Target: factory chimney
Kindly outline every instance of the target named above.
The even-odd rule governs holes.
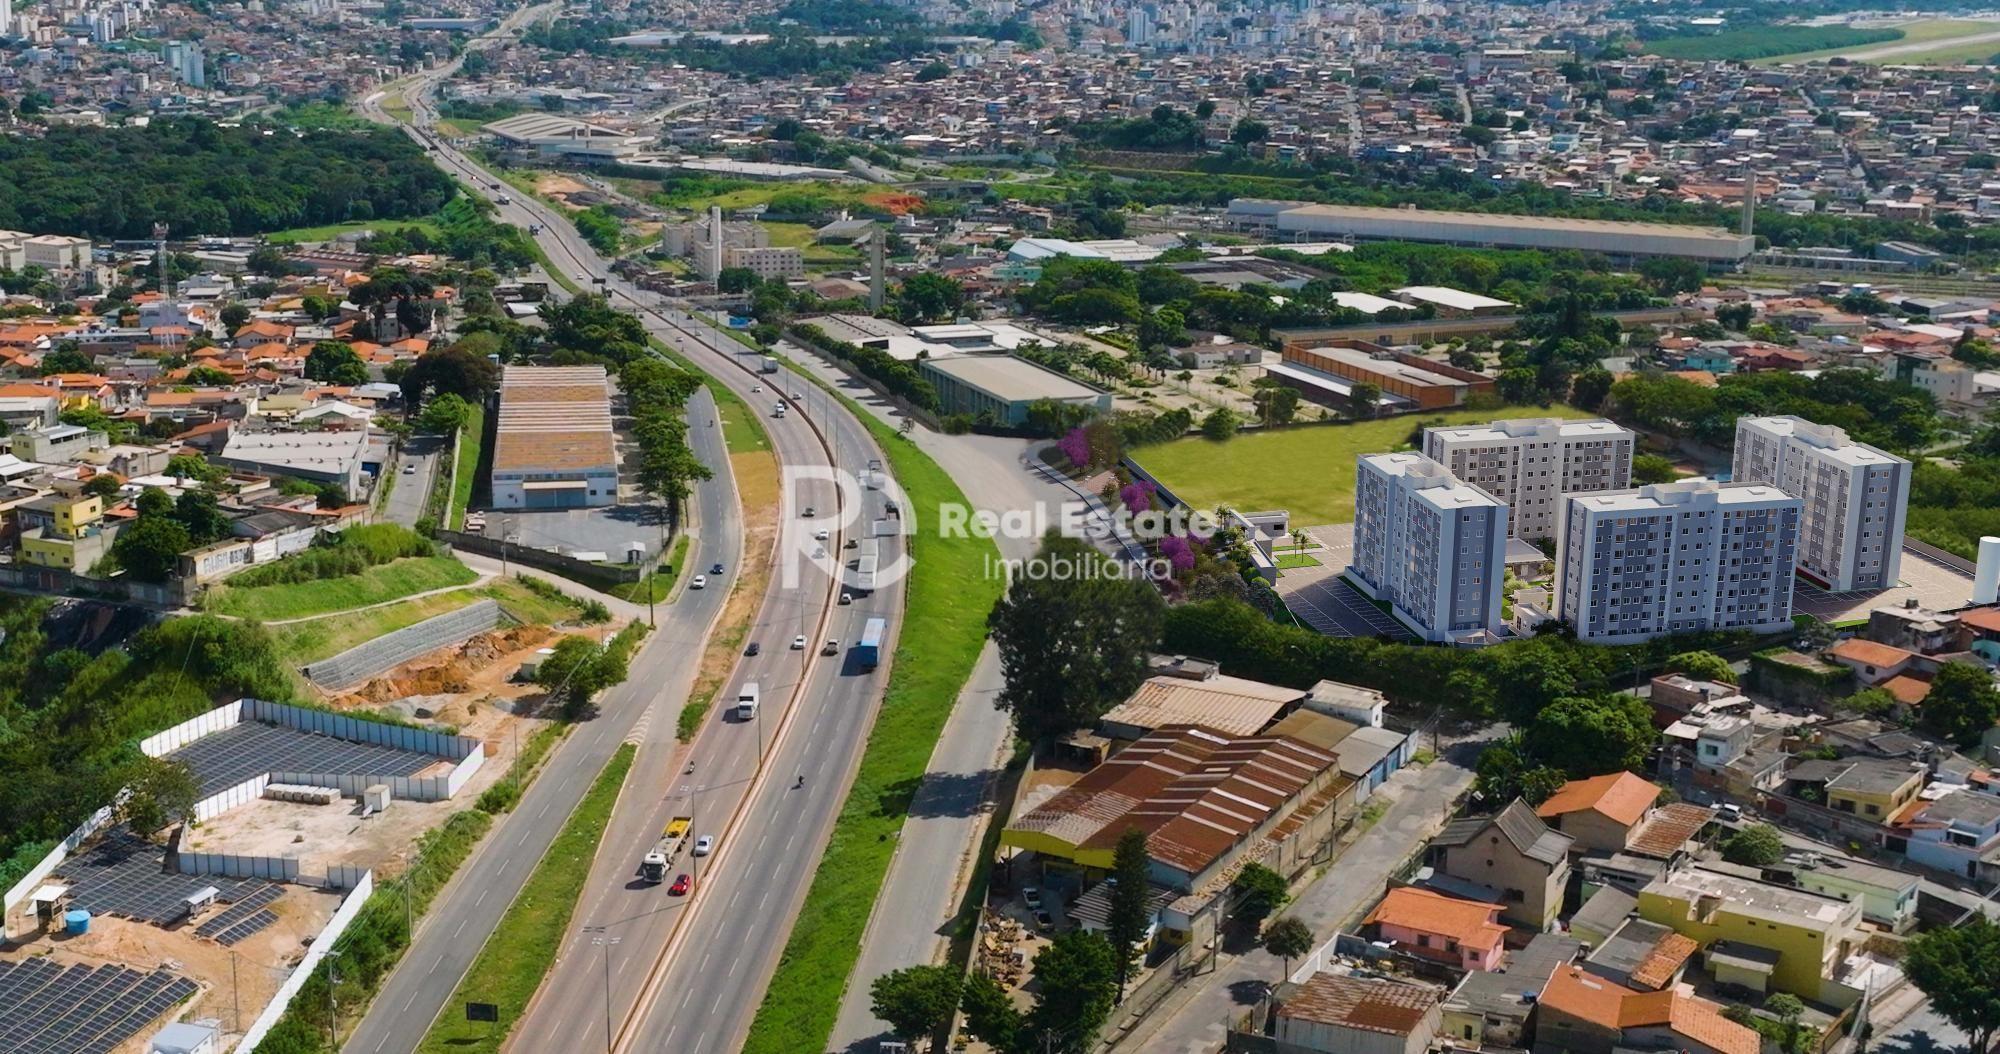
[[[880,311],[885,300],[885,244],[887,232],[878,227],[873,233],[870,240],[870,265],[869,302],[871,311]]]
[[[1754,216],[1756,204],[1756,174],[1747,164],[1744,171],[1744,191],[1741,214],[1740,235],[1749,236],[1754,233]]]

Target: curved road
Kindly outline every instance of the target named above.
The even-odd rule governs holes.
[[[811,568],[787,590],[781,562],[753,635],[766,650],[741,664],[718,697],[719,712],[743,680],[759,681],[767,711],[754,723],[709,719],[683,762],[673,745],[673,718],[694,671],[685,658],[700,653],[699,636],[680,635],[672,648],[649,643],[626,686],[606,698],[606,713],[623,709],[624,696],[666,688],[639,738],[643,743],[557,965],[511,1040],[519,1050],[598,1049],[608,1026],[633,1050],[731,1051],[739,1045],[782,948],[861,753],[888,671],[856,669],[843,651],[869,616],[889,617],[892,639],[903,602],[899,583],[845,605],[833,605],[826,575]],[[512,839],[512,830],[497,832],[461,877],[480,891],[447,896],[427,926],[405,964],[425,965],[399,970],[346,1050],[368,1053],[412,1049],[443,1005],[479,944],[460,933],[472,921],[488,933],[519,882],[495,881],[481,857],[492,855],[509,865],[531,869],[548,839]],[[556,267],[637,306],[648,328],[764,413],[778,393],[752,389],[770,380],[748,372],[758,356],[684,313],[647,308],[653,298],[618,279],[564,219],[530,198],[496,207],[502,221],[543,228],[538,239]],[[766,418],[781,464],[797,466],[835,464],[854,471],[881,455],[860,423],[800,379],[786,385],[805,396],[784,419]],[[721,836],[716,855],[702,863],[694,895],[682,901],[633,881],[634,867],[668,816],[695,815],[698,832]],[[829,482],[806,483],[797,500],[823,512],[813,520],[791,519],[807,549],[815,522],[840,532],[837,505],[856,510],[862,528],[880,513],[881,495],[869,491],[838,500]],[[497,197],[490,175],[444,144],[430,143],[435,159],[482,194]],[[722,558],[709,542],[738,544],[742,525],[703,506],[708,525],[696,566]],[[720,581],[684,593],[668,623],[691,623],[723,597]],[[418,124],[433,120],[428,95],[456,64],[428,73],[403,89]],[[845,642],[836,658],[786,647],[800,633]],[[697,425],[689,431],[702,446],[713,447],[721,430]],[[465,900],[494,908],[484,919],[459,918]],[[364,113],[386,122],[379,93],[363,102]],[[535,17],[533,8],[512,15],[496,35]],[[553,786],[582,794],[548,773],[530,792]],[[759,749],[766,751],[769,779],[757,779]],[[837,555],[844,535],[834,532],[825,544]],[[892,539],[882,539],[885,564],[896,550]]]

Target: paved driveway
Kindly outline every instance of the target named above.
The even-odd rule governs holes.
[[[390,522],[413,527],[421,516],[438,468],[443,462],[441,454],[450,448],[446,438],[441,436],[420,435],[412,437],[403,446],[391,470],[396,473],[395,482],[383,509],[383,514]],[[403,468],[414,465],[415,472],[404,473]]]
[[[1347,637],[1387,635],[1398,640],[1414,640],[1412,632],[1339,577],[1352,558],[1352,526],[1343,524],[1305,528],[1306,532],[1322,546],[1313,554],[1320,562],[1319,566],[1283,570],[1276,588],[1294,614],[1313,629],[1326,635]]]

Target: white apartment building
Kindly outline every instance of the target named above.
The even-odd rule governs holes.
[[[760,279],[783,279],[802,276],[804,272],[803,253],[799,247],[743,247],[727,246],[722,251],[721,269],[739,268],[751,271]]]
[[[1740,629],[1767,633],[1791,626],[1794,563],[1802,503],[1772,486],[1689,481],[1616,492],[1566,495],[1557,552],[1557,617],[1570,621],[1579,640],[1603,644],[1635,643],[1675,632]]]
[[[1790,415],[1738,419],[1731,476],[1735,482],[1770,484],[1803,502],[1795,565],[1799,572],[1833,592],[1892,588],[1898,581],[1912,468],[1907,460],[1850,439],[1844,431]]]
[[[1508,505],[1514,536],[1531,540],[1556,536],[1563,494],[1628,489],[1636,438],[1631,430],[1607,420],[1563,420],[1552,418],[1497,420],[1486,426],[1425,428],[1423,454],[1447,468],[1459,479],[1477,486]]]
[[[1371,597],[1389,603],[1402,621],[1428,641],[1459,641],[1499,631],[1508,525],[1507,506],[1479,488],[1455,478],[1445,467],[1419,453],[1366,454],[1358,459],[1351,580]]]

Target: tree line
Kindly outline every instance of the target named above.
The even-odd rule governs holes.
[[[213,234],[245,235],[348,221],[416,217],[435,212],[454,196],[457,187],[406,136],[389,129],[265,135],[262,129],[224,127],[203,118],[174,118],[142,126],[49,128],[41,138],[0,137],[0,168],[9,174],[0,184],[0,227],[101,238],[146,239],[158,221],[178,235]]]

